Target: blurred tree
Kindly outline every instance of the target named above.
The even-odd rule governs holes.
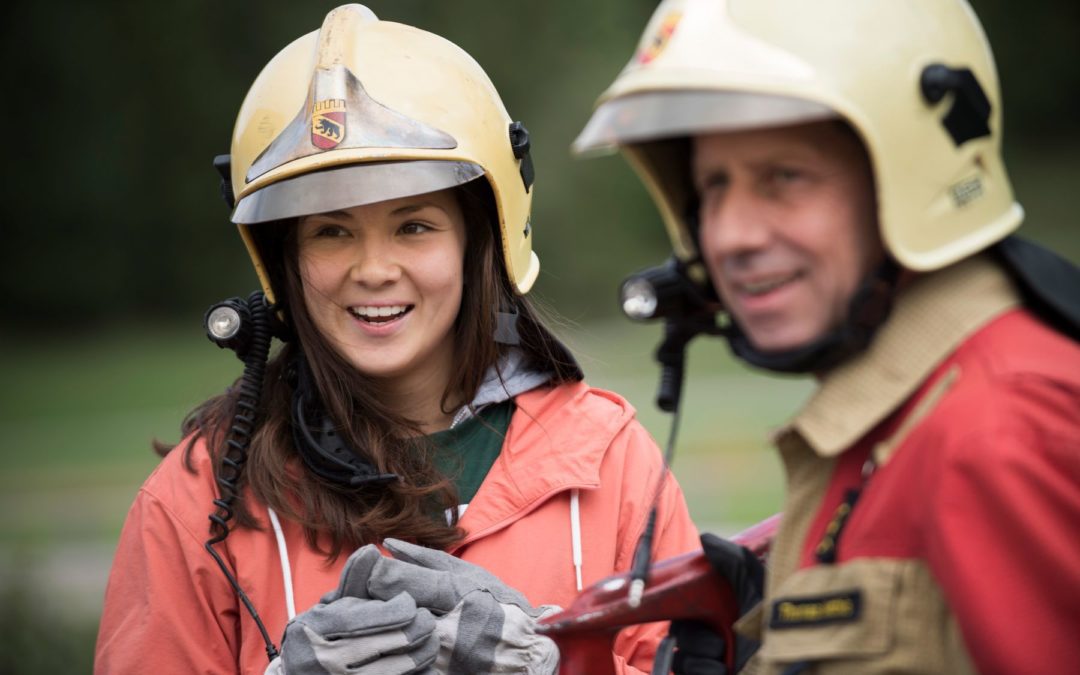
[[[1006,103],[1006,142],[1015,145],[1035,141],[1055,143],[1065,139],[1075,142],[1080,136],[1075,125],[1080,109],[1080,40],[1075,39],[1080,31],[1080,3],[1070,0],[1042,0],[1021,5],[1009,0],[970,0],[979,15],[994,50]]]
[[[0,309],[13,329],[84,325],[125,318],[194,320],[210,302],[251,289],[256,282],[219,196],[211,158],[227,151],[232,123],[246,90],[265,62],[287,42],[317,27],[335,1],[226,3],[197,0],[163,5],[126,0],[98,3],[58,0],[48,3],[7,3],[2,10],[0,87],[8,93],[1,117],[9,134],[0,190],[4,243],[0,250]],[[486,68],[515,118],[524,120],[532,134],[538,177],[534,222],[543,271],[536,290],[574,320],[614,313],[614,291],[623,274],[664,257],[667,247],[652,204],[622,160],[575,161],[567,147],[587,118],[595,99],[629,57],[655,2],[610,0],[534,2],[515,0],[372,0],[368,3],[383,19],[398,20],[437,32],[465,48]],[[1035,166],[1048,154],[1080,146],[1080,136],[1072,122],[1080,102],[1080,4],[1072,0],[1046,0],[1021,7],[1003,0],[974,0],[996,49],[1006,98],[1007,151]],[[1071,216],[1063,208],[1028,208],[1042,223]],[[1042,199],[1043,178],[1026,182],[1013,165],[1018,186]],[[1075,164],[1068,180],[1051,171],[1063,185],[1080,176]]]

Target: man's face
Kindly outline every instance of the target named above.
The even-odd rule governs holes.
[[[692,167],[694,184],[700,199],[700,246],[706,266],[725,306],[756,348],[766,352],[792,349],[812,343],[845,320],[852,295],[866,276],[885,255],[878,233],[872,172],[862,146],[854,134],[837,122],[820,122],[802,125],[706,135],[694,138]]]

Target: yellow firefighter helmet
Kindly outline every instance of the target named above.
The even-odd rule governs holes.
[[[480,66],[465,52],[446,39],[410,26],[380,20],[364,6],[351,3],[330,11],[320,29],[292,41],[265,66],[246,96],[236,121],[231,146],[231,187],[235,204],[232,219],[238,226],[269,299],[274,302],[274,291],[251,230],[262,223],[445,189],[483,177],[494,195],[503,256],[512,282],[519,293],[526,294],[538,275],[539,262],[531,246],[532,167],[525,128],[510,119],[496,90]]]
[[[689,178],[687,137],[712,132],[785,125],[834,118],[845,120],[862,139],[871,161],[876,184],[879,226],[886,248],[902,266],[918,271],[943,267],[999,241],[1019,226],[1024,213],[1014,199],[1001,157],[1002,117],[998,79],[989,45],[975,15],[965,0],[817,0],[667,0],[657,7],[634,56],[599,100],[598,108],[575,143],[576,151],[621,148],[643,180],[659,207],[677,255],[688,262],[696,258],[696,243],[686,221],[695,199]]]

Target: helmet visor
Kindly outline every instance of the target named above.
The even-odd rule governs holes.
[[[237,204],[231,218],[234,223],[248,225],[327,212],[437,191],[461,185],[484,175],[483,169],[475,163],[431,160],[410,160],[353,164],[300,175],[271,184],[244,197]]]
[[[612,99],[600,105],[571,147],[576,154],[611,151],[623,145],[700,134],[787,125],[836,118],[838,114],[828,107],[809,100],[776,95],[729,91],[688,90],[642,92]]]

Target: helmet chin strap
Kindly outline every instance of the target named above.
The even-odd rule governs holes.
[[[496,343],[514,346],[520,344],[520,336],[517,325],[519,316],[516,308],[512,306],[508,306],[502,308],[496,312],[496,328],[494,338]]]
[[[381,474],[371,461],[351,447],[337,424],[325,409],[320,398],[308,362],[299,348],[289,368],[288,378],[294,386],[291,408],[291,426],[296,450],[306,466],[311,472],[325,480],[338,485],[355,489],[370,485],[380,485],[398,480],[397,474]]]
[[[889,316],[895,296],[900,269],[892,259],[887,259],[865,278],[853,296],[844,321],[837,327],[811,343],[788,350],[774,351],[762,351],[753,346],[747,335],[733,319],[725,333],[734,355],[753,366],[775,372],[796,374],[825,372],[864,350],[868,346],[876,332]]]

